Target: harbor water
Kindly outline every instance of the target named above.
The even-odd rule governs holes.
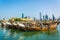
[[[60,24],[58,25],[56,30],[52,30],[44,31],[27,31],[29,32],[25,31],[26,32],[22,31],[15,29],[10,29],[4,28],[0,28],[0,40],[60,40]],[[1,26],[0,25],[0,27],[1,27]]]

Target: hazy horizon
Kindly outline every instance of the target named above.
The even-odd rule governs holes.
[[[31,18],[36,17],[38,20],[39,18],[39,14],[41,11],[42,15],[42,16],[46,14],[50,17],[52,17],[52,14],[54,14],[56,18],[60,16],[60,7],[59,3],[60,5],[60,0],[0,0],[0,20],[2,18],[6,18],[17,17],[21,17],[21,15],[23,12],[25,16],[30,16]]]

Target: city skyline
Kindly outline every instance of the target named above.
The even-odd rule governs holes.
[[[30,16],[31,18],[36,17],[37,19],[41,19],[39,18],[39,14],[41,11],[42,15],[46,15],[46,14],[50,17],[52,18],[52,14],[54,14],[56,18],[60,16],[59,12],[60,14],[59,9],[60,11],[60,6],[59,3],[60,5],[60,0],[0,0],[0,18],[6,18],[17,17],[21,17],[21,16],[23,12],[25,16]]]

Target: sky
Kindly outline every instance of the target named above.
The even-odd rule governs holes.
[[[60,7],[59,3],[60,5],[60,0],[0,0],[0,19],[5,18],[10,19],[8,18],[17,17],[21,17],[21,16],[23,12],[25,16],[30,16],[32,18],[36,17],[36,19],[39,19],[39,14],[41,11],[42,15],[42,16],[47,14],[48,16],[52,18],[52,14],[54,14],[56,18],[60,16]]]

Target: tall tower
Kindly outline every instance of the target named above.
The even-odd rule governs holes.
[[[35,16],[34,19],[33,17],[34,21],[36,20]]]
[[[43,15],[43,19],[44,21],[44,17]]]
[[[40,11],[40,15],[38,16],[40,16],[40,20],[42,20],[42,16]]]
[[[46,13],[45,18],[45,20],[48,20],[48,15]]]
[[[53,13],[52,18],[54,22],[55,18],[55,17]]]
[[[24,13],[22,13],[22,18],[24,18]]]

